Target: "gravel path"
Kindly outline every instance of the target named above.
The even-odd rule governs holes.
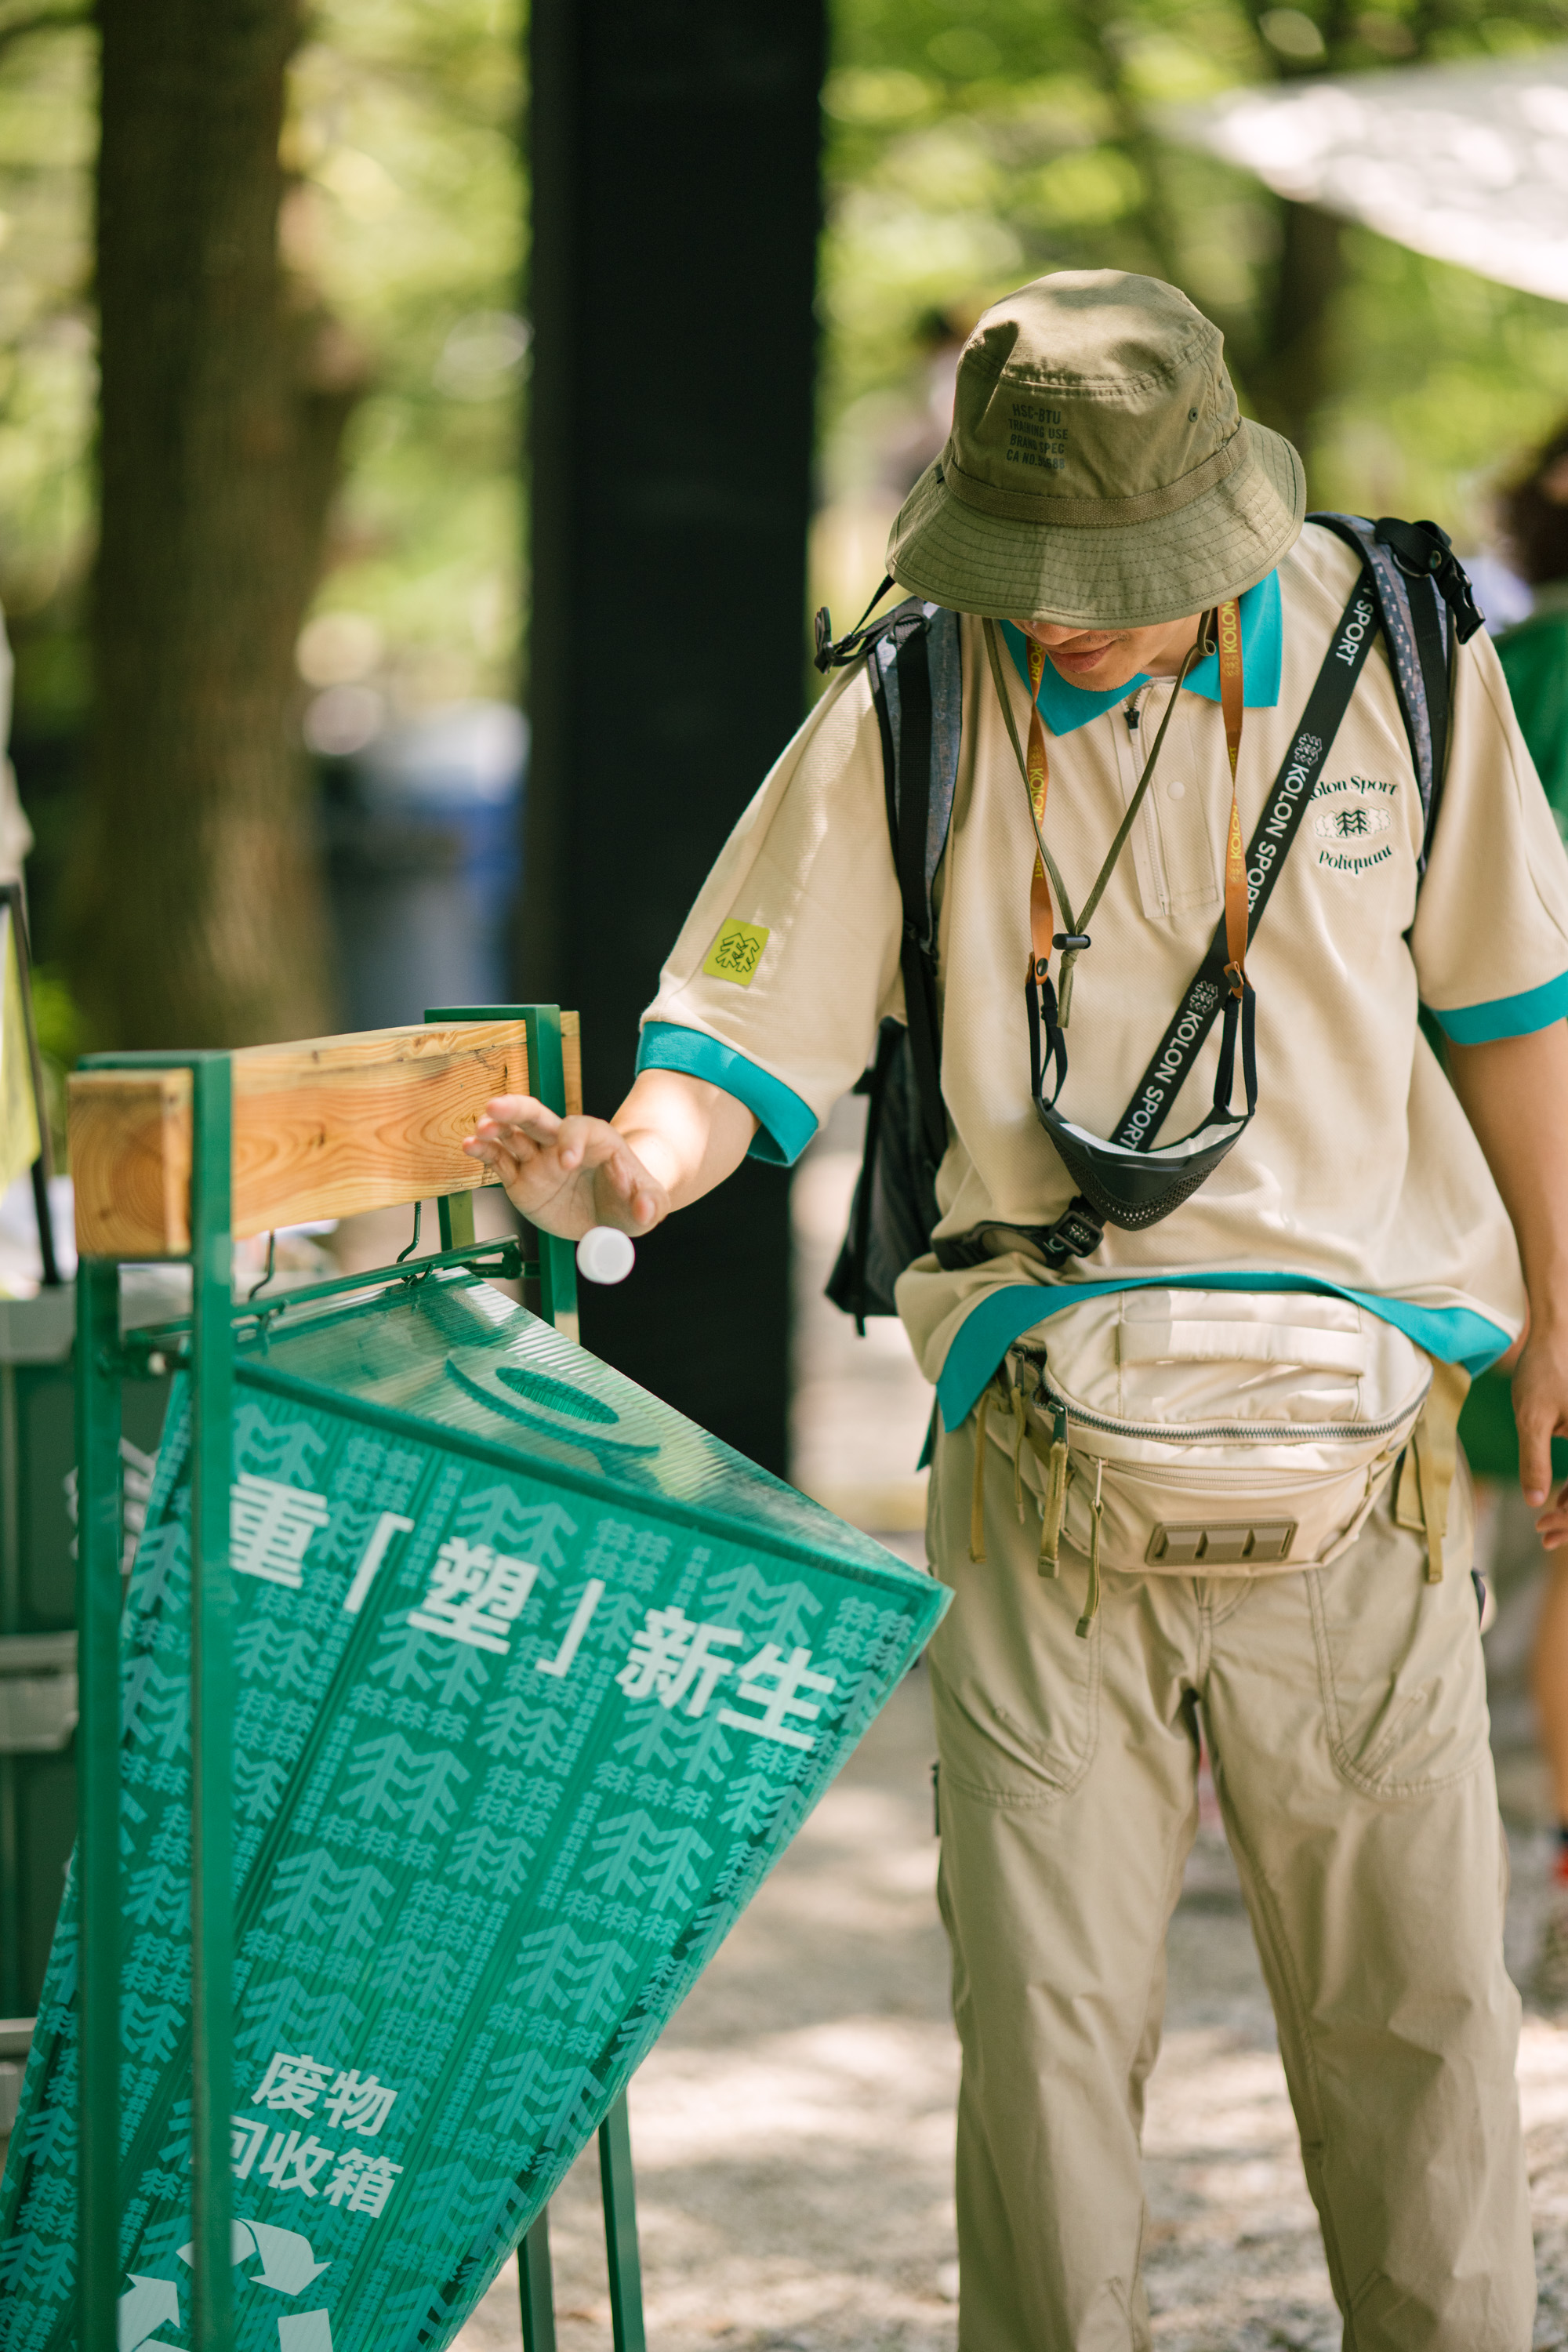
[[[631,2095],[651,2352],[951,2352],[956,2339],[951,2167],[956,2051],[946,2009],[945,1949],[934,1913],[929,1771],[932,1747],[924,1675],[910,1676],[644,2066]],[[1172,1929],[1167,2032],[1147,2105],[1148,2279],[1158,2352],[1331,2352],[1340,2338],[1265,1994],[1224,1839],[1205,1822]],[[1529,2016],[1520,2064],[1543,2272],[1537,2348],[1568,2347],[1568,2029]],[[561,2352],[608,2352],[611,2344],[593,2160],[579,2165],[552,2210]],[[1538,1832],[1517,1836],[1510,1945],[1528,1954],[1539,1913],[1550,1844]],[[460,2337],[461,2352],[512,2352],[521,2341],[513,2272],[508,2269]]]

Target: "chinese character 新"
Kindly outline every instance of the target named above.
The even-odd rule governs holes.
[[[703,1715],[719,1680],[735,1671],[735,1661],[711,1654],[715,1649],[740,1645],[744,1638],[739,1630],[689,1622],[679,1606],[647,1611],[643,1627],[635,1634],[627,1663],[616,1678],[629,1698],[641,1699],[654,1695],[667,1709],[673,1709],[690,1694],[687,1712],[693,1717]]]
[[[521,1613],[539,1571],[537,1565],[499,1555],[493,1547],[454,1537],[442,1546],[432,1567],[430,1588],[417,1609],[409,1612],[408,1625],[503,1655],[508,1654],[510,1629]]]
[[[719,1710],[719,1720],[725,1725],[804,1750],[815,1745],[815,1734],[793,1727],[784,1718],[792,1717],[813,1722],[821,1715],[820,1705],[795,1696],[804,1689],[829,1695],[836,1687],[836,1676],[810,1672],[810,1651],[795,1648],[786,1658],[775,1643],[768,1643],[748,1662],[738,1667],[740,1701],[763,1709],[759,1716],[745,1714],[727,1706]]]
[[[339,2074],[327,2097],[327,2119],[333,2125],[369,2137],[379,2135],[399,2094],[381,2084],[374,2074],[362,2079],[356,2071]]]
[[[230,1537],[232,1567],[236,1571],[298,1590],[302,1588],[304,1555],[312,1534],[331,1522],[327,1499],[310,1489],[293,1487],[248,1473],[241,1473],[231,1487]]]
[[[333,2205],[346,2203],[349,2211],[363,2213],[373,2218],[382,2213],[402,2167],[357,2147],[342,2152],[324,2193]]]
[[[332,2068],[307,2054],[296,2055],[275,2050],[259,2085],[251,2094],[252,2104],[308,2117],[314,2113],[316,2103],[332,2074]]]

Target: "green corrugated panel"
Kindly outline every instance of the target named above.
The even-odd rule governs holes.
[[[237,1598],[235,2263],[239,2352],[407,2352],[447,2344],[940,1617],[943,1591],[480,1285],[461,1275],[294,1319],[237,1355],[233,1560]],[[121,2347],[191,2346],[189,2148],[188,1406],[173,1408],[125,1619]],[[75,2123],[74,1894],[68,1891],[4,2188],[3,2335],[8,2352],[51,2352],[71,2341]]]

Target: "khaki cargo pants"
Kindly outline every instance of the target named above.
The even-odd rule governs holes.
[[[931,1559],[956,1596],[930,1651],[940,1759],[941,1879],[963,2064],[957,2134],[962,2352],[1145,2352],[1152,2336],[1138,2266],[1144,2216],[1140,2153],[1143,2088],[1159,2048],[1164,1990],[1163,1939],[1195,1831],[1198,1716],[1270,1995],[1347,2352],[1529,2352],[1535,2300],[1530,2216],[1513,2074],[1520,2004],[1501,1959],[1505,1860],[1492,1771],[1476,1599],[1468,1575],[1468,1511],[1458,1512],[1443,1581],[1426,1582],[1425,1543],[1394,1525],[1385,1498],[1349,1551],[1327,1568],[1251,1579],[1109,1574],[1089,1635],[1077,1638],[1088,1566],[1065,1548],[1058,1582],[1037,1572],[1037,1516],[1020,1525],[1008,1453],[987,1440],[984,1564],[968,1556],[975,1420],[940,1440],[931,1484]]]

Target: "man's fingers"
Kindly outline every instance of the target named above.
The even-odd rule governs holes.
[[[1521,1483],[1528,1504],[1538,1508],[1548,1502],[1551,1487],[1551,1447],[1553,1422],[1527,1411],[1516,1415],[1519,1438]]]
[[[532,1143],[547,1145],[554,1140],[563,1123],[559,1116],[532,1097],[498,1097],[489,1100],[475,1129],[476,1139],[488,1140],[503,1139],[510,1135],[517,1135]]]

